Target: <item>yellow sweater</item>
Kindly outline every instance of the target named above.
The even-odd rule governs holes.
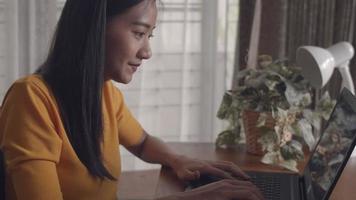
[[[66,134],[54,96],[43,80],[39,75],[31,75],[15,82],[8,91],[3,103],[3,107],[0,117],[0,147],[5,156],[6,174],[6,199],[13,200],[55,200],[59,199],[72,200],[107,200],[116,199],[117,181],[103,180],[93,178],[77,156]],[[103,92],[103,141],[101,145],[104,165],[114,177],[119,178],[121,169],[120,165],[119,144],[126,146],[137,145],[142,139],[143,131],[140,125],[131,114],[125,105],[121,92],[113,86],[110,80],[104,83]]]

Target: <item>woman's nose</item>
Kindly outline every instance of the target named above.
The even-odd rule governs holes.
[[[151,58],[152,54],[151,48],[148,39],[145,43],[145,44],[140,50],[138,53],[138,57],[141,59],[146,59],[146,60],[150,58]]]

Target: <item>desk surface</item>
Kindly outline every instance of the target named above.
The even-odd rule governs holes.
[[[163,196],[183,191],[184,187],[184,184],[178,180],[171,170],[163,168],[158,175],[158,171],[150,171],[149,173],[139,172],[130,172],[130,175],[127,174],[120,178],[122,185],[126,185],[126,187],[119,187],[119,199],[137,199],[145,197],[149,199],[153,196]],[[264,164],[260,162],[260,157],[252,155],[246,153],[244,146],[234,149],[225,150],[223,149],[216,149],[213,143],[169,143],[170,147],[177,153],[201,159],[210,160],[227,160],[235,163],[244,170],[249,170],[286,172],[290,174],[290,172],[280,167],[276,167]],[[353,186],[356,185],[356,157],[352,157],[349,161],[334,190],[331,196],[330,200],[352,200],[356,199],[356,195],[353,191]],[[155,192],[153,189],[144,191],[136,190],[131,192],[127,190],[123,191],[124,188],[128,188],[127,184],[136,185],[141,185],[146,182],[151,188],[156,187]],[[301,162],[298,166],[299,170],[304,170],[305,162]],[[135,183],[135,176],[140,176],[136,179],[140,182]],[[125,182],[126,178],[129,182]]]

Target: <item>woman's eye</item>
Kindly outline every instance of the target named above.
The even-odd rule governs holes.
[[[143,32],[134,32],[136,38],[137,37],[139,39],[145,36],[145,33]]]

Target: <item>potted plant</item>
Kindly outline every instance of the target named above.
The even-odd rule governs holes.
[[[263,155],[262,163],[278,165],[297,172],[297,161],[304,158],[303,147],[304,143],[311,149],[315,145],[316,137],[313,133],[318,132],[321,123],[321,119],[328,119],[335,103],[326,92],[318,103],[313,105],[313,92],[311,87],[307,81],[301,76],[300,68],[290,65],[285,61],[278,60],[273,62],[270,56],[264,55],[259,57],[259,66],[255,69],[246,69],[240,72],[238,78],[240,85],[233,90],[227,91],[224,95],[217,117],[220,119],[229,121],[227,129],[220,133],[216,140],[216,146],[221,147],[235,145],[241,142],[243,137],[241,133],[245,133],[245,138],[247,151],[254,154]]]

